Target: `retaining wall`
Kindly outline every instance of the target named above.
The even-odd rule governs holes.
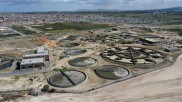
[[[13,62],[14,61],[10,61],[2,65],[0,65],[0,70],[3,69],[4,69],[11,66]]]

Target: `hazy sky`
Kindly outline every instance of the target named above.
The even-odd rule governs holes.
[[[163,8],[174,7],[178,7],[182,5],[182,0],[0,0],[0,12],[4,12],[9,11],[9,12],[20,11],[70,11],[80,9],[106,9],[123,10],[133,10],[154,9]]]

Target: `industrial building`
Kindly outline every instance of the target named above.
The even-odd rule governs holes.
[[[44,46],[39,46],[41,47],[38,47],[35,53],[32,53],[28,54],[30,53],[23,55],[23,58],[21,62],[20,63],[20,69],[24,69],[37,68],[43,68],[45,66],[45,62],[48,61],[49,61],[49,51],[47,49],[46,50]]]
[[[143,42],[145,44],[157,44],[161,43],[162,38],[157,36],[151,35],[144,35],[146,36],[141,36],[139,37],[139,41]]]
[[[49,51],[47,49],[46,50],[44,46],[40,46],[39,48],[38,46],[36,53],[34,53],[28,54],[30,53],[23,55],[23,59],[37,58],[43,58],[46,60],[44,61],[49,61]]]
[[[43,58],[33,58],[31,59],[24,59],[22,60],[20,65],[20,69],[24,69],[37,68],[41,68],[45,66],[45,59]]]
[[[8,33],[14,31],[10,28],[6,27],[0,27],[0,32],[3,33]]]

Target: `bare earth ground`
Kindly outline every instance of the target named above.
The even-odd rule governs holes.
[[[159,70],[134,78],[118,83],[99,89],[88,93],[80,94],[66,94],[62,93],[58,94],[46,94],[41,96],[35,97],[33,97],[29,96],[19,100],[21,102],[182,102],[182,59],[182,55],[180,55],[175,64],[166,68]]]

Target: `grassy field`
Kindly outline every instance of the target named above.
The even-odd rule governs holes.
[[[14,33],[16,34],[10,34],[4,35],[0,35],[0,39],[1,38],[14,37],[19,36],[21,35]]]
[[[62,32],[71,31],[69,30],[73,31],[77,31],[86,30],[93,29],[104,28],[113,27],[107,24],[97,24],[83,23],[75,23],[67,22],[65,23],[60,23],[48,24],[44,24],[44,26],[33,26],[31,27],[36,28],[42,31],[51,32],[56,32],[54,31],[60,32]]]
[[[74,29],[66,29],[62,30],[56,30],[49,31],[47,32],[51,33],[64,32],[73,32],[77,30]]]
[[[170,29],[167,30],[178,33],[178,35],[182,36],[182,29],[178,28],[174,28]]]
[[[28,30],[28,29],[22,26],[12,26],[11,28],[26,35],[31,35],[36,33],[36,32]]]

